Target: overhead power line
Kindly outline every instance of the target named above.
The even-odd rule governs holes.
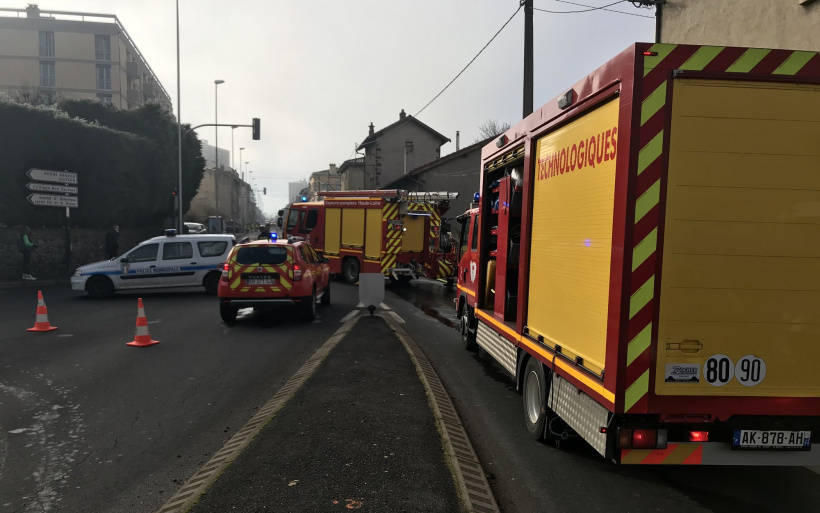
[[[621,0],[603,6],[597,7],[565,0],[554,0],[554,1],[586,8],[582,10],[562,11],[556,11],[537,8],[533,8],[533,10],[554,14],[572,14],[593,12],[601,10],[626,15],[652,19],[655,17],[611,9],[608,8],[615,5],[626,2],[628,0]]]

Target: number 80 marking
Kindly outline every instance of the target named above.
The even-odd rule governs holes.
[[[756,386],[765,378],[766,372],[766,365],[763,360],[751,354],[743,356],[735,365],[729,357],[723,354],[716,354],[707,359],[704,365],[703,374],[707,382],[714,386],[722,386],[726,384],[731,380],[733,376],[744,386]]]

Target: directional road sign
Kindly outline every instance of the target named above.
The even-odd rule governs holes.
[[[78,175],[76,172],[60,171],[47,170],[32,168],[27,171],[26,173],[28,177],[34,180],[47,182],[69,184],[78,184]]]
[[[25,185],[30,190],[39,192],[54,193],[78,194],[78,186],[69,186],[57,185],[34,182],[31,182]]]
[[[61,196],[46,194],[35,193],[27,196],[28,201],[34,205],[39,206],[68,207],[66,208],[78,208],[78,196]]]

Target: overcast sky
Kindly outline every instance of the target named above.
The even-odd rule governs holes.
[[[478,58],[435,102],[418,114],[468,63],[519,8],[518,0],[179,0],[180,17],[182,122],[194,125],[215,122],[214,80],[220,79],[218,107],[220,123],[250,124],[253,117],[261,118],[262,140],[252,141],[250,128],[234,130],[235,168],[239,168],[239,147],[258,188],[267,187],[267,196],[260,196],[262,210],[273,213],[287,201],[287,182],[307,178],[311,173],[354,157],[354,145],[366,138],[371,121],[378,130],[396,121],[402,109],[452,140],[442,147],[442,157],[455,151],[456,130],[461,132],[461,147],[474,143],[479,136],[478,127],[488,119],[515,124],[522,116],[523,38],[524,13],[522,9]],[[626,0],[609,8],[629,15],[601,10],[563,14],[534,11],[534,104],[536,109],[634,42],[654,41],[654,10],[638,9]],[[115,14],[172,98],[177,113],[177,69],[175,0],[38,0],[41,9]],[[578,11],[586,8],[556,0],[534,0],[534,8],[552,11]],[[222,128],[219,134],[219,146],[231,150],[231,128]],[[0,7],[25,8],[27,0],[0,0]],[[614,0],[572,0],[577,3],[599,7],[612,4]],[[213,144],[214,128],[198,129],[198,136]]]

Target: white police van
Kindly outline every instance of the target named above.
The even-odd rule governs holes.
[[[166,230],[166,235],[152,238],[141,243],[120,257],[78,267],[71,279],[72,290],[85,291],[94,298],[105,298],[120,290],[179,287],[204,286],[207,293],[216,294],[222,268],[231,249],[236,243],[234,236],[229,234],[176,235],[176,230]]]

